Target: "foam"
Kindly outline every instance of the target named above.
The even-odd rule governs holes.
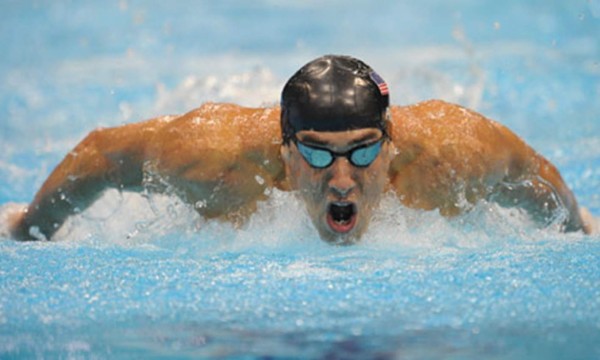
[[[292,252],[308,253],[334,247],[321,241],[301,201],[292,193],[275,190],[271,191],[269,200],[259,203],[257,211],[240,227],[235,227],[230,223],[217,220],[205,220],[194,211],[193,207],[183,203],[174,195],[123,193],[116,190],[109,190],[91,207],[81,214],[69,218],[54,238],[59,241],[76,242],[99,245],[139,246],[143,244],[168,248],[187,248],[185,252],[218,253],[223,251],[246,252]],[[391,192],[384,197],[359,245],[374,249],[404,252],[427,252],[432,250],[457,251],[464,249],[479,249],[497,246],[512,242],[533,242],[550,237],[577,237],[582,235],[558,235],[558,223],[542,228],[532,222],[527,215],[518,209],[508,209],[483,201],[463,215],[453,218],[445,218],[436,211],[425,211],[409,209],[403,206]]]

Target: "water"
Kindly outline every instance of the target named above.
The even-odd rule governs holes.
[[[16,243],[3,237],[0,241],[0,358],[226,357],[333,358],[600,359],[600,237],[537,229],[517,214],[482,203],[471,214],[449,221],[436,214],[403,209],[392,197],[386,199],[363,243],[350,247],[334,247],[321,242],[293,195],[276,192],[243,229],[200,219],[175,199],[162,196],[145,197],[111,191],[87,212],[68,221],[54,243]],[[182,113],[206,101],[229,101],[252,106],[276,104],[282,84],[302,64],[323,53],[347,53],[366,60],[390,83],[393,104],[406,104],[430,98],[440,98],[471,107],[509,126],[557,165],[581,204],[600,217],[600,42],[600,3],[596,1],[430,1],[417,3],[385,1],[279,3],[274,1],[234,2],[57,2],[7,0],[0,4],[0,196],[0,203],[29,201],[51,169],[91,128],[111,126],[169,113]]]

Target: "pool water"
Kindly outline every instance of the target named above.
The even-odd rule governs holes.
[[[54,242],[20,243],[0,237],[0,358],[236,358],[581,359],[600,358],[600,235],[559,234],[554,227],[539,230],[518,213],[483,203],[465,215],[448,221],[435,213],[405,209],[392,197],[386,197],[362,243],[352,247],[329,246],[321,241],[296,197],[276,190],[243,228],[201,219],[175,198],[163,195],[119,193],[109,190],[91,209],[67,221]],[[29,201],[50,171],[86,133],[98,126],[113,126],[158,115],[182,113],[208,101],[233,102],[249,106],[276,105],[282,85],[299,66],[324,53],[352,54],[372,65],[390,84],[393,104],[408,104],[435,97],[467,106],[507,125],[558,166],[581,204],[600,217],[600,1],[575,1],[403,1],[308,1],[283,3],[267,0],[249,2],[153,1],[74,2],[8,1],[0,5],[0,204]]]

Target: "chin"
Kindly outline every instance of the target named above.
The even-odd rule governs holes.
[[[355,219],[351,227],[349,224],[343,225],[341,230],[339,226],[332,226],[331,219],[327,219],[327,215],[324,220],[319,221],[319,225],[317,226],[321,239],[331,244],[340,245],[352,245],[358,243],[364,231],[363,227],[359,220],[360,219]]]
[[[323,230],[319,231],[321,239],[326,242],[333,245],[352,245],[358,243],[360,240],[360,236],[352,232],[343,234],[335,233],[329,230]]]

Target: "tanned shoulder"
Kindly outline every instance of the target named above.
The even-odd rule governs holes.
[[[393,185],[410,206],[427,209],[440,208],[450,214],[461,212],[455,205],[462,198],[472,203],[485,196],[493,186],[504,179],[523,172],[528,163],[526,159],[535,153],[519,137],[500,124],[464,107],[439,100],[431,100],[409,106],[392,108],[392,124],[391,135],[397,150],[397,155],[392,163],[390,176]]]

